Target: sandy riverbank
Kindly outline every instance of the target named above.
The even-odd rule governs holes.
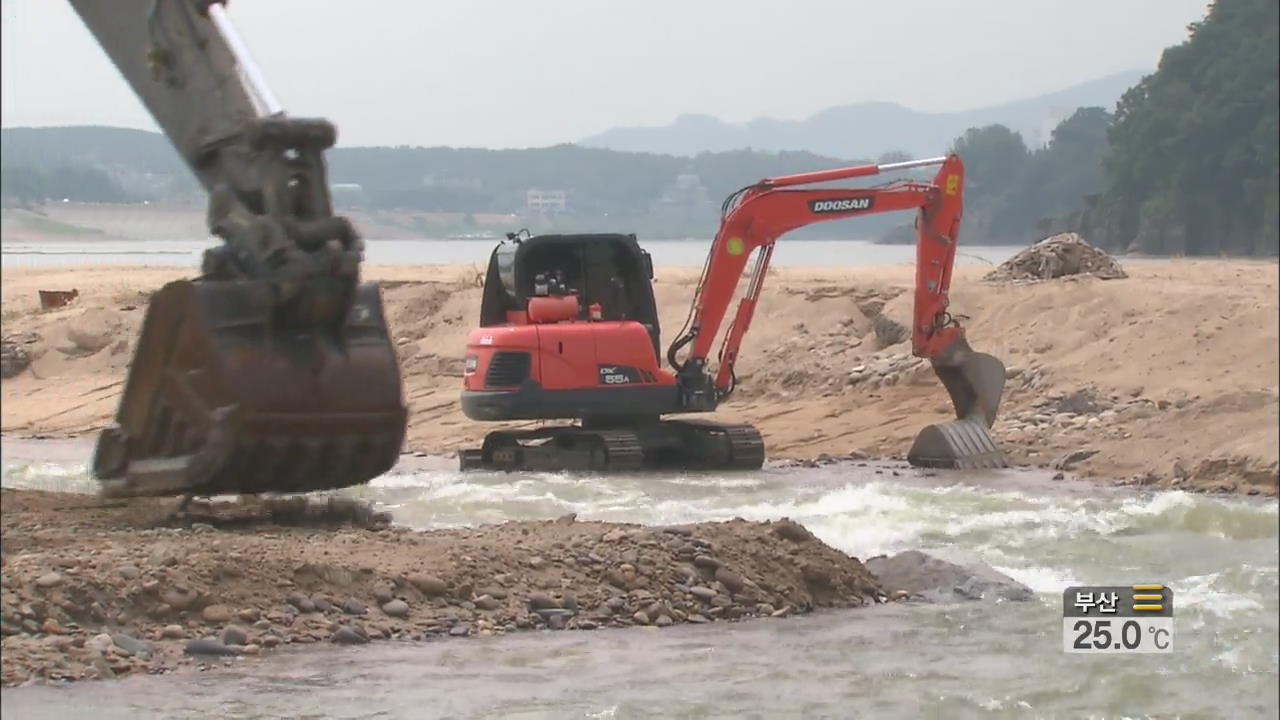
[[[969,318],[971,344],[1005,359],[1011,376],[995,434],[1017,464],[1050,465],[1076,453],[1066,470],[1118,482],[1275,495],[1280,419],[1277,409],[1277,267],[1274,262],[1182,261],[1132,265],[1127,279],[1067,278],[1027,285],[983,281],[981,269],[960,269],[953,284],[953,308]],[[772,458],[815,458],[821,455],[902,456],[921,425],[949,417],[949,402],[935,377],[892,332],[909,314],[911,267],[837,270],[784,269],[773,273],[740,362],[740,389],[719,415],[758,423]],[[3,285],[3,331],[34,358],[28,370],[3,381],[3,432],[17,435],[94,433],[112,416],[145,307],[146,293],[190,270],[108,268],[6,270]],[[464,340],[478,313],[477,268],[368,268],[366,276],[383,282],[388,315],[403,365],[406,396],[411,409],[408,449],[447,454],[475,443],[495,426],[470,423],[457,408]],[[678,329],[688,309],[696,273],[685,269],[659,270],[656,288],[666,338]],[[71,306],[51,311],[38,310],[37,290],[73,288],[81,294]]]

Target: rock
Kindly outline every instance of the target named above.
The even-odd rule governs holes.
[[[126,565],[119,568],[119,573],[125,580],[134,580],[140,577],[141,572],[140,569],[132,565]]]
[[[479,609],[488,611],[495,610],[501,606],[498,600],[487,594],[475,598],[474,605]]]
[[[1058,458],[1051,463],[1051,468],[1055,470],[1069,471],[1077,464],[1097,454],[1099,450],[1086,448],[1076,450],[1066,454]]]
[[[314,612],[316,608],[313,601],[304,594],[300,592],[291,592],[286,597],[286,602],[302,613]]]
[[[223,631],[221,638],[222,643],[228,646],[243,646],[249,643],[249,637],[246,630],[236,625],[228,625]]]
[[[632,618],[635,623],[641,625],[649,625],[650,620],[647,614],[642,610],[638,610],[633,614]]]
[[[793,542],[807,542],[815,538],[809,530],[800,524],[788,518],[783,518],[776,522],[772,523],[771,531],[778,537]]]
[[[694,561],[694,566],[713,571],[720,567],[721,563],[713,557],[703,554],[695,556]]]
[[[405,601],[398,599],[393,599],[381,605],[383,612],[392,617],[406,617],[409,613],[409,606]]]
[[[531,569],[538,570],[546,566],[547,563],[545,559],[539,556],[535,556],[528,559],[527,563]]]
[[[200,597],[199,593],[194,590],[178,586],[164,590],[161,594],[161,600],[173,609],[181,611],[190,608]]]
[[[704,624],[710,622],[710,620],[702,615],[698,614],[692,614],[687,617],[687,622],[698,624]]]
[[[911,595],[905,590],[895,590],[891,596],[891,599],[895,601],[904,601],[908,599]]]
[[[944,561],[918,551],[905,551],[891,557],[881,556],[867,560],[865,566],[886,589],[901,590],[930,602],[953,602],[959,599],[997,601],[1029,601],[1036,597],[1031,589],[981,563],[975,563],[967,567]]]
[[[367,606],[361,601],[355,598],[349,598],[343,602],[342,608],[343,612],[353,615],[363,615],[367,613]]]
[[[228,647],[215,639],[209,638],[198,638],[187,641],[184,650],[184,654],[193,655],[232,656],[240,654],[238,650],[234,648]]]
[[[337,644],[344,645],[367,644],[370,640],[365,634],[358,632],[350,626],[343,625],[338,628],[331,637],[331,641]]]
[[[673,620],[669,616],[665,614],[660,614],[654,622],[655,625],[659,627],[667,627],[673,625]]]
[[[165,625],[160,634],[163,639],[182,639],[186,637],[186,631],[182,626],[175,624]]]
[[[252,608],[246,608],[237,612],[237,617],[240,621],[251,624],[256,622],[260,619],[260,614],[259,610]]]
[[[327,613],[333,609],[333,603],[328,599],[324,597],[314,597],[311,599],[316,611],[323,613]]]
[[[63,629],[55,619],[51,617],[44,619],[39,628],[42,633],[53,635],[60,635],[64,632]]]
[[[100,633],[85,641],[84,646],[89,649],[95,650],[101,653],[105,653],[114,646],[114,641],[110,635],[105,633]]]
[[[449,635],[455,637],[464,637],[470,635],[470,627],[465,624],[458,624],[451,627],[448,632]]]
[[[111,636],[114,645],[122,650],[128,655],[135,656],[145,659],[149,659],[153,653],[153,649],[151,644],[145,641],[137,639],[127,634],[121,633],[116,633]]]
[[[611,543],[616,543],[628,538],[628,531],[618,528],[607,532],[601,538],[602,542]]]
[[[557,601],[545,594],[531,594],[528,599],[528,605],[531,610],[536,611],[546,609],[559,609],[560,605]]]
[[[748,586],[747,580],[737,573],[732,571],[723,566],[716,569],[715,574],[715,579],[727,588],[731,593],[735,594],[739,593]]]
[[[702,586],[694,586],[689,589],[689,593],[703,602],[710,602],[717,594],[715,590]]]
[[[448,588],[445,582],[437,577],[425,574],[413,574],[406,578],[408,583],[424,595],[428,597],[441,597],[448,594]]]
[[[275,635],[268,634],[261,637],[261,642],[262,646],[269,649],[276,647],[282,643],[282,639]]]
[[[394,598],[394,594],[391,588],[386,585],[380,585],[374,588],[373,593],[374,598],[380,606],[389,602]]]
[[[27,350],[17,343],[6,340],[0,343],[0,378],[7,379],[17,376],[30,366],[31,357]]]
[[[49,572],[36,579],[35,583],[39,588],[46,589],[50,589],[61,585],[65,580],[64,576],[57,572]]]
[[[247,644],[241,648],[241,654],[250,656],[259,654],[261,650],[260,646],[256,644]]]
[[[229,622],[233,616],[232,612],[227,606],[219,604],[214,604],[205,607],[202,611],[201,615],[204,620],[209,623],[218,624]]]

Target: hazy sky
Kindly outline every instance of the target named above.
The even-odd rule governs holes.
[[[1155,67],[1162,49],[1185,39],[1187,24],[1203,17],[1208,0],[729,0],[447,0],[233,0],[228,11],[290,114],[324,116],[338,124],[340,144],[396,144],[513,147],[569,142],[616,125],[657,125],[684,113],[706,113],[734,122],[765,115],[796,120],[828,106],[863,101],[892,101],[921,110],[959,110],[1035,95],[1114,72]],[[65,0],[0,0],[3,11],[1,124],[18,125],[105,124],[155,129],[148,115]]]

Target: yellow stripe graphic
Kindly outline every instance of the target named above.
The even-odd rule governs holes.
[[[1136,585],[1130,587],[1134,592],[1151,591],[1159,592],[1164,589],[1164,585],[1152,584],[1145,585]]]
[[[1143,601],[1154,601],[1158,602],[1163,600],[1162,594],[1134,594],[1132,599],[1136,602]]]
[[[1134,611],[1139,611],[1158,612],[1163,610],[1163,605],[1157,604],[1136,604],[1132,607]]]

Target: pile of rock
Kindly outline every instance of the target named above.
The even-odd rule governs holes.
[[[1091,245],[1075,233],[1063,233],[1046,238],[1019,253],[986,275],[983,279],[993,281],[1030,281],[1045,280],[1074,275],[1087,274],[1102,279],[1121,279],[1129,277],[1117,261],[1105,252]]]
[[[6,379],[16,376],[25,370],[31,364],[31,357],[27,350],[20,344],[6,339],[0,345],[0,377]]]
[[[156,672],[266,652],[281,646],[319,643],[358,644],[376,640],[499,635],[524,630],[590,630],[603,627],[666,626],[783,617],[822,608],[855,607],[888,599],[870,572],[857,560],[823,543],[798,523],[787,520],[757,523],[742,520],[673,527],[649,527],[559,520],[429,532],[398,527],[318,529],[314,526],[241,525],[122,528],[141,508],[62,508],[76,502],[44,493],[6,490],[3,515],[6,556],[0,584],[0,679],[8,686],[37,677],[64,680]]]

